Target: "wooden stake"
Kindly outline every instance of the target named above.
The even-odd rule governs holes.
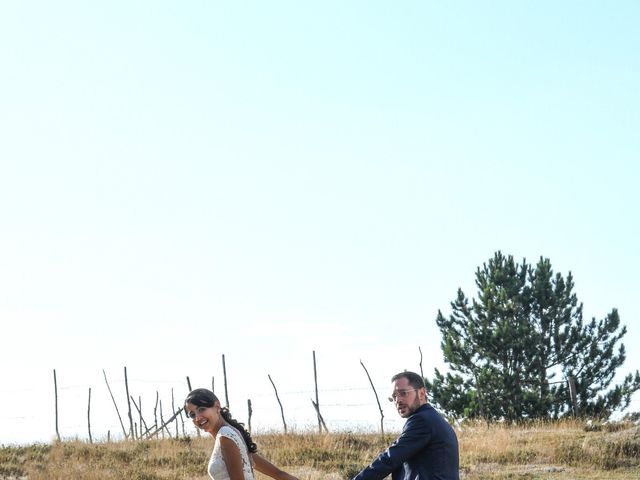
[[[159,394],[157,390],[156,393],[156,400],[154,408],[154,427],[156,427],[157,429],[158,424],[157,411],[159,399]]]
[[[322,426],[323,422],[319,407],[318,387],[317,374],[316,360],[315,349],[313,352],[313,365],[314,375],[315,393],[315,397],[314,408],[316,409],[318,418],[318,428],[320,434],[322,431]]]
[[[128,384],[127,372],[127,368],[125,365],[124,370],[125,387],[128,407],[128,416],[130,424],[130,438],[134,439],[134,427],[133,423],[131,405]]]
[[[380,413],[380,418],[381,434],[383,438],[384,436],[384,425],[383,421],[384,417],[383,408],[382,410],[378,396],[375,388],[368,371],[361,359],[361,361],[360,362],[366,374],[374,393],[378,406]]]
[[[248,432],[251,433],[251,425],[252,411],[252,407],[251,400],[249,399],[247,400],[248,410]]]
[[[423,358],[422,351],[420,347],[420,346],[418,347],[420,354],[420,362],[419,364],[420,368],[421,376],[423,379],[424,382],[423,366],[422,368]]]
[[[276,398],[280,407],[284,430],[285,435],[287,432],[287,427],[284,414],[283,407],[281,402],[275,385],[270,375],[268,373],[268,377],[273,387],[275,392]]]
[[[223,373],[224,386],[225,396],[225,403],[227,408],[229,408],[229,401],[227,385],[227,376],[226,369],[225,356],[224,354],[222,355]]]
[[[141,408],[141,397],[139,397],[139,404],[136,404],[135,400],[131,396],[131,400],[139,414],[140,422],[140,438],[142,438],[144,434],[142,432],[142,426],[144,423],[144,427],[148,433],[149,429],[150,430],[145,421],[142,415]]]
[[[167,423],[164,422],[163,415],[162,401],[160,399],[160,418],[161,422],[162,438],[164,438],[164,433],[165,429],[166,431],[170,438],[171,438],[171,434],[166,425],[167,425],[168,421]]]
[[[313,399],[311,399],[312,404],[317,413],[321,426],[323,427],[326,433],[328,433],[328,429],[320,412],[319,407],[316,402],[315,403]],[[318,433],[322,433],[321,431]]]
[[[164,433],[165,429],[168,432],[170,437],[171,435],[167,427],[168,424],[174,420],[177,416],[181,414],[182,410],[181,409],[173,413],[172,417],[171,417],[165,422],[163,421],[161,425],[152,432],[148,434],[149,438],[151,438],[158,434],[161,430],[163,433],[163,439],[164,437]]]
[[[139,428],[139,438],[142,438],[142,432],[143,422],[145,425],[145,429],[146,427],[146,421],[145,423],[141,412],[142,408],[141,396],[139,394],[139,399],[138,403],[139,407],[139,421],[140,419]],[[132,400],[133,402],[133,397]],[[135,401],[134,404],[135,406]]]
[[[90,421],[90,417],[91,397],[91,387],[89,387],[88,400],[87,421],[88,419],[88,428],[89,442],[92,443],[92,438]]]
[[[127,433],[125,428],[116,402],[109,385],[107,378],[106,373],[103,368],[103,373],[106,384],[114,405],[120,423],[122,428],[125,439],[128,438]]]
[[[573,416],[576,417],[577,415],[577,407],[576,390],[575,379],[573,376],[569,376],[567,380],[568,382],[570,396],[573,413]]]
[[[174,390],[172,387],[171,391],[172,409],[173,413],[174,412],[176,411],[175,406]],[[176,438],[180,437],[179,436],[179,425],[177,421],[175,426],[176,428]]]
[[[58,406],[58,399],[57,380],[56,371],[57,370],[53,369],[54,384],[55,406],[55,425],[56,433],[58,441],[61,441],[61,438],[59,432]]]

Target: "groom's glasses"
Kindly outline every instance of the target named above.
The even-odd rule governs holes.
[[[405,399],[408,397],[409,393],[413,391],[417,391],[419,389],[414,388],[413,389],[401,390],[399,390],[395,392],[389,397],[388,398],[389,402],[395,402],[400,399]]]

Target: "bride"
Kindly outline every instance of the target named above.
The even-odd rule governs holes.
[[[278,480],[298,480],[297,478],[281,470],[257,453],[257,446],[244,426],[232,417],[228,409],[221,406],[220,401],[212,391],[205,389],[196,389],[189,393],[185,400],[184,409],[187,415],[193,422],[196,427],[209,433],[214,437],[215,442],[208,466],[209,477],[214,480],[255,480],[253,468],[266,475]]]

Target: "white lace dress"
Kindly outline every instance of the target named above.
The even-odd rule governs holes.
[[[221,427],[216,436],[215,444],[208,465],[208,472],[212,480],[230,480],[229,474],[221,452],[220,441],[221,437],[225,437],[231,439],[238,447],[241,455],[244,480],[255,480],[252,469],[247,448],[245,443],[240,433],[234,428],[226,425]]]

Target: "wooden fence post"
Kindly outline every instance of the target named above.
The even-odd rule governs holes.
[[[321,427],[324,427],[324,431],[328,433],[328,429],[320,412],[319,407],[313,399],[311,399],[312,404],[317,413]],[[320,430],[319,433],[322,433],[322,430]]]
[[[91,387],[89,387],[88,400],[87,420],[88,422],[88,429],[89,443],[92,443],[92,438],[90,420],[91,397]]]
[[[572,375],[567,378],[571,402],[574,418],[577,416],[577,405],[576,390],[575,379]]]
[[[381,407],[379,399],[375,388],[367,369],[362,361],[362,360],[360,362],[368,378],[374,393],[378,406],[380,413],[380,418],[381,434],[383,438],[384,436],[384,422],[383,424],[384,416],[383,410]]]
[[[248,410],[248,432],[251,433],[251,425],[252,411],[252,407],[251,400],[249,399],[247,400]]]
[[[59,432],[58,406],[58,397],[57,380],[56,371],[57,370],[53,369],[54,384],[55,406],[55,425],[56,433],[58,441],[61,441],[61,438]]]
[[[134,439],[135,437],[133,422],[132,415],[130,398],[129,391],[127,373],[127,368],[125,365],[124,370],[125,387],[128,409],[128,416],[130,424],[130,431],[129,429],[131,439]]]
[[[120,415],[118,407],[109,385],[106,374],[105,370],[103,368],[103,373],[106,384],[114,405],[116,410],[117,415],[122,428],[125,439],[128,438],[126,430],[122,421],[121,415]]]
[[[140,437],[138,438],[142,438],[146,432],[147,433],[150,430],[146,423],[146,422],[143,417],[141,409],[142,406],[141,401],[141,397],[139,397],[139,404],[136,404],[136,403],[132,396],[131,399],[135,407],[139,414],[140,422]],[[142,428],[143,424],[146,430],[147,431],[143,433]]]
[[[224,387],[225,397],[225,403],[227,408],[229,408],[229,400],[227,386],[227,376],[226,369],[225,356],[226,355],[222,354],[223,374]]]
[[[280,407],[282,420],[283,421],[284,431],[285,435],[287,432],[287,427],[284,414],[283,407],[281,402],[275,385],[270,375],[268,373],[268,377],[274,389],[276,398]]]
[[[172,411],[175,412],[176,412],[175,405],[174,393],[174,389],[172,387],[171,389],[171,397],[172,403],[171,401],[172,407]],[[176,418],[176,438],[180,437],[179,436],[179,425]]]
[[[315,402],[313,402],[315,410],[317,411],[318,421],[318,430],[320,434],[322,431],[322,426],[323,422],[322,417],[320,413],[319,401],[318,392],[317,369],[316,364],[316,355],[314,349],[313,354],[313,367],[314,373],[315,395]]]
[[[179,411],[174,412],[172,416],[165,422],[163,420],[161,425],[152,432],[148,434],[148,437],[151,438],[158,434],[161,430],[164,438],[164,433],[165,429],[168,433],[169,431],[169,436],[171,437],[170,431],[168,429],[167,425],[176,419],[178,415],[181,415],[182,411],[182,409],[177,410]],[[162,415],[162,411],[161,412],[161,417]],[[162,407],[160,407],[161,409],[162,410]]]
[[[171,433],[168,428],[167,423],[169,422],[165,423],[163,417],[163,413],[162,400],[160,400],[160,415],[161,425],[162,437],[164,440],[164,435],[165,429],[169,437],[170,439],[171,437]]]
[[[157,410],[158,406],[159,398],[159,393],[160,392],[156,391],[156,399],[154,407],[154,427],[157,428],[158,424]]]
[[[142,405],[141,396],[139,395],[138,403],[139,407],[138,409],[139,413],[139,438],[142,438],[142,434],[143,430],[142,429],[144,424],[146,429],[146,423],[142,415]],[[132,396],[132,400],[133,402],[133,397]],[[135,401],[134,403],[135,406]]]

